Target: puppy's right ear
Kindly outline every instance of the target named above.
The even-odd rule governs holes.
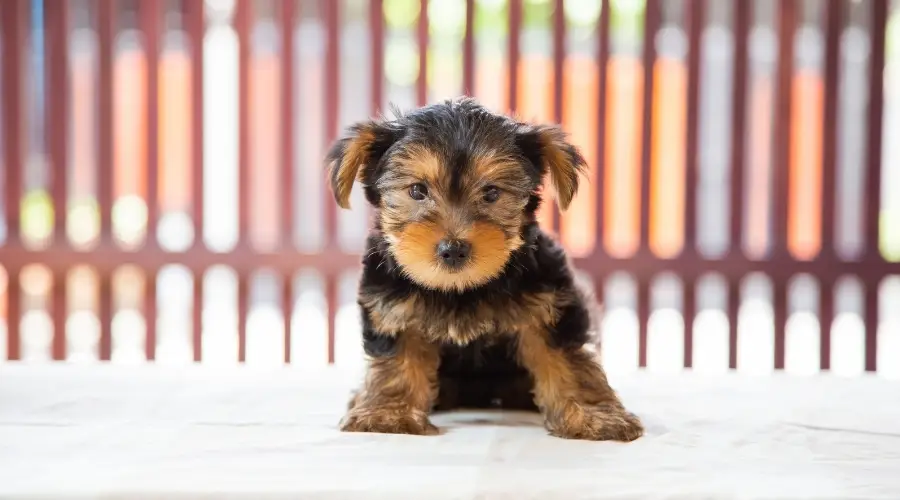
[[[366,180],[373,171],[381,158],[392,145],[403,136],[403,131],[395,122],[386,122],[366,121],[355,124],[348,128],[346,134],[335,142],[326,156],[327,169],[335,199],[339,206],[346,209],[350,208],[349,200],[354,180]]]

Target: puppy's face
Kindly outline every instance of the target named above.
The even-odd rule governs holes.
[[[412,280],[425,287],[448,291],[461,291],[481,285],[500,275],[512,252],[523,244],[522,227],[532,221],[539,202],[538,190],[545,175],[551,175],[561,208],[566,208],[574,195],[584,161],[575,148],[566,142],[563,133],[556,127],[533,127],[493,114],[468,98],[430,106],[389,121],[359,123],[350,128],[349,133],[335,144],[327,158],[336,201],[346,209],[354,179],[364,184],[367,199],[377,208],[378,224],[395,259]]]

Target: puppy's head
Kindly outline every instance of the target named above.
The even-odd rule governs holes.
[[[579,175],[585,164],[584,159],[559,128],[551,126],[530,126],[490,112],[467,98],[428,106],[390,120],[360,122],[350,127],[346,135],[335,143],[326,159],[335,199],[341,207],[348,208],[352,186],[357,179],[364,187],[367,200],[376,207],[377,222],[396,261],[412,280],[425,287],[448,291],[461,291],[482,285],[500,274],[512,253],[523,244],[522,227],[534,219],[534,213],[540,203],[539,190],[544,176],[549,176],[555,188],[560,209],[566,209],[577,191]]]

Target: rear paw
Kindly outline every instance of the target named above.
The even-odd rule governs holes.
[[[362,432],[419,435],[438,435],[438,430],[429,420],[426,413],[404,407],[393,407],[375,408],[357,407],[350,410],[341,421],[340,430],[346,432]]]
[[[609,440],[627,442],[634,441],[643,435],[645,429],[637,416],[620,407],[612,405],[605,405],[583,406],[573,402],[555,415],[546,419],[546,426],[551,434],[562,438],[601,441]]]

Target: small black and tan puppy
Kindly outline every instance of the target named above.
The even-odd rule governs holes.
[[[370,360],[364,386],[355,394],[339,427],[345,431],[421,434],[437,433],[427,415],[434,409],[493,407],[540,410],[550,434],[567,438],[632,441],[644,433],[639,418],[626,411],[609,384],[593,348],[596,330],[591,309],[597,305],[576,284],[564,251],[539,229],[535,218],[543,177],[550,176],[561,210],[567,207],[575,194],[585,161],[557,126],[530,126],[490,112],[469,97],[424,107],[391,120],[358,122],[333,147],[326,158],[336,203],[347,209],[352,186],[358,179],[375,211],[375,224],[368,240],[358,298],[362,316],[364,349]]]

